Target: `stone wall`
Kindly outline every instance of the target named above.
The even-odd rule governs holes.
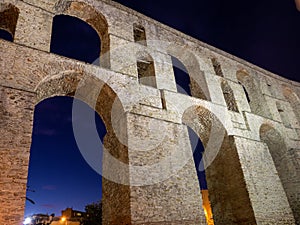
[[[41,100],[58,95],[80,98],[96,110],[102,118],[108,131],[105,141],[103,172],[103,186],[104,224],[206,224],[202,208],[202,201],[187,130],[187,125],[198,134],[205,147],[205,164],[208,176],[208,186],[215,224],[294,224],[300,221],[299,203],[300,199],[300,114],[300,84],[278,76],[203,43],[118,4],[110,1],[25,0],[21,1],[4,0],[0,8],[0,18],[14,18],[0,21],[2,29],[9,29],[14,38],[14,44],[0,39],[0,129],[1,133],[0,146],[0,224],[19,225],[23,219],[29,154],[34,106]],[[100,67],[49,53],[53,17],[59,14],[75,16],[89,24],[96,30],[102,41]],[[178,93],[171,60],[171,55],[181,61],[189,72],[193,97]],[[139,78],[138,61],[151,58],[151,86]],[[144,28],[146,40],[142,43],[136,43],[134,29],[137,25]],[[284,147],[279,155],[273,144],[278,134],[277,144]],[[12,16],[7,10],[18,13],[18,17]]]

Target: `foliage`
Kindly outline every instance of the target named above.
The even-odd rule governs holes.
[[[26,200],[33,204],[35,204],[35,203],[31,198],[27,197],[26,196]],[[26,190],[28,192],[35,192],[35,190],[30,189],[29,185],[28,187],[27,185]]]
[[[101,225],[102,223],[102,203],[101,201],[97,201],[99,202],[89,204],[85,206],[86,216],[83,222],[83,225]]]

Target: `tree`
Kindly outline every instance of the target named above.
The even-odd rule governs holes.
[[[83,222],[83,225],[101,225],[102,223],[102,201],[97,201],[99,202],[92,203],[85,206],[86,216]]]

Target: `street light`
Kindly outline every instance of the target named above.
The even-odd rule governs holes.
[[[23,224],[26,225],[27,225],[31,224],[32,220],[30,217],[28,217],[24,220]]]
[[[62,222],[66,225],[68,225],[68,221],[67,221],[66,217],[62,217],[61,219],[61,223]]]

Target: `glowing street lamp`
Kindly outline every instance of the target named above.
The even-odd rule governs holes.
[[[27,217],[24,221],[23,223],[24,225],[28,225],[31,224],[32,221],[30,217]]]
[[[66,217],[62,217],[61,220],[61,222],[67,225],[68,224],[67,221]]]

